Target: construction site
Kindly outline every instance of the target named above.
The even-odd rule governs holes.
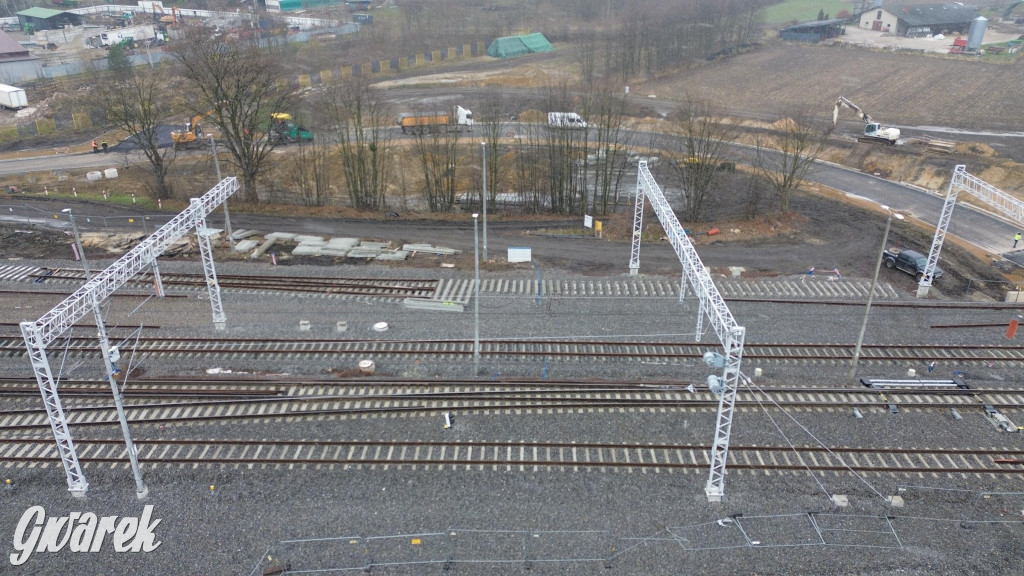
[[[0,555],[11,569],[50,573],[383,574],[848,574],[907,575],[1011,573],[1024,563],[1023,348],[1017,343],[1024,278],[1024,208],[1018,104],[998,96],[1019,88],[1018,62],[1002,64],[947,50],[943,55],[781,42],[739,52],[677,76],[638,81],[623,92],[624,111],[611,140],[608,121],[583,101],[558,100],[543,92],[581,56],[570,48],[506,61],[458,60],[425,74],[402,71],[374,82],[389,103],[379,125],[389,138],[386,196],[374,209],[356,209],[342,129],[296,108],[263,112],[273,157],[250,202],[222,144],[228,135],[214,107],[203,105],[161,128],[177,195],[150,197],[145,160],[127,135],[109,133],[109,153],[81,139],[56,152],[50,147],[11,151],[0,163],[0,317],[0,392],[6,397],[0,415]],[[693,101],[720,95],[731,113],[720,118],[730,137],[718,147],[694,145]],[[989,94],[935,105],[931,89],[964,71]],[[317,202],[299,160],[322,148],[330,184]],[[695,211],[701,175],[715,178],[705,211]],[[870,86],[899,69],[902,81],[883,91]],[[432,196],[432,175],[458,194]],[[772,186],[793,168],[798,184]]]

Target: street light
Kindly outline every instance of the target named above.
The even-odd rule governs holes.
[[[882,246],[877,258],[873,279],[870,288],[862,324],[851,363],[849,378],[852,380],[856,378],[857,368],[870,311],[881,265],[893,217],[899,220],[903,220],[904,216],[898,213],[894,213],[888,206],[883,205],[880,207],[888,212],[888,216],[884,234],[883,235]]]
[[[474,377],[479,374],[480,351],[479,332],[479,296],[480,292],[479,253],[478,214],[473,212],[474,232],[474,240],[475,244],[474,253],[474,267],[475,271],[474,278]]]
[[[62,213],[67,213],[69,216],[75,239],[77,248],[82,262],[87,282],[92,279],[88,263],[76,224],[75,218],[71,208],[62,209]]]
[[[487,243],[487,202],[488,198],[487,185],[487,165],[486,142],[481,142],[482,150],[482,202],[483,224],[483,256],[484,260],[488,260]]]
[[[143,480],[138,462],[137,451],[132,440],[128,423],[124,410],[121,395],[116,377],[115,359],[107,335],[101,309],[100,302],[95,293],[91,293],[93,312],[95,319],[100,347],[106,374],[111,387],[119,422],[125,439],[129,459],[137,487],[137,496],[140,500],[146,498],[149,492]],[[71,207],[61,211],[69,215],[76,242],[84,268],[87,281],[91,280],[91,275]]]
[[[217,183],[219,184],[222,178],[216,141],[213,134],[211,132],[210,137],[217,178]],[[232,235],[233,235],[230,221],[230,217],[228,209],[228,202],[226,198],[224,204],[225,226],[229,244],[233,250],[234,246]]]

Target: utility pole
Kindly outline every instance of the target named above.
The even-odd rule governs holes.
[[[227,199],[225,199],[224,204],[225,226],[227,237],[232,250],[234,249],[233,235],[231,225]],[[222,179],[216,140],[211,132],[210,137],[212,147],[213,155],[216,171],[217,181],[218,185]]]
[[[480,260],[478,226],[478,214],[473,213],[475,250],[474,251],[474,267],[475,271],[474,278],[474,376],[479,375],[480,352],[479,329],[479,307],[480,279],[479,266]]]
[[[486,142],[482,142],[482,180],[483,188],[482,199],[483,221],[483,260],[488,261],[487,242],[487,204],[488,200],[487,181],[487,165]]]
[[[67,208],[62,210],[63,213],[67,213],[69,216],[75,239],[77,248],[82,262],[87,283],[91,278],[91,274],[88,263],[77,227],[74,215],[71,208]]]
[[[882,246],[879,252],[877,259],[872,282],[870,288],[862,324],[851,363],[849,374],[849,379],[853,381],[856,377],[858,364],[874,294],[883,257],[893,217],[895,217],[900,220],[904,219],[903,215],[894,212],[886,205],[881,207],[889,212],[885,231],[883,235]]]

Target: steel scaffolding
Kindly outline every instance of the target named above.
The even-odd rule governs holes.
[[[712,279],[649,170],[646,161],[639,162],[630,268],[631,275],[636,275],[639,269],[640,251],[644,199],[648,198],[683,267],[681,294],[685,291],[688,283],[698,299],[700,309],[697,320],[696,338],[699,342],[705,314],[723,347],[725,359],[722,376],[724,391],[720,394],[715,439],[711,452],[711,465],[706,490],[708,501],[719,502],[724,494],[725,471],[744,341],[745,329],[737,324]]]
[[[1019,223],[1024,223],[1024,202],[1013,197],[968,173],[965,165],[957,165],[954,169],[928,258],[917,292],[917,297],[926,297],[933,280],[933,275],[948,228],[952,213],[959,191],[963,190],[995,209],[999,213]]]
[[[161,253],[192,229],[196,229],[203,251],[204,269],[207,265],[208,238],[203,237],[204,217],[240,188],[237,179],[231,176],[224,179],[199,199],[192,199],[191,205],[106,269],[96,275],[62,302],[34,322],[28,321],[21,322],[20,326],[66,474],[69,490],[75,496],[84,496],[89,487],[77,456],[46,353],[46,347],[85,315],[98,309],[100,303],[144,269],[153,264]],[[213,304],[213,292],[217,290],[216,277],[209,277],[213,262],[211,257],[207,274]],[[219,309],[220,299],[218,290],[214,312],[214,320],[223,322],[223,310]],[[104,358],[104,366],[109,365],[109,358]]]

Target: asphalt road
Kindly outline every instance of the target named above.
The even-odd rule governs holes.
[[[910,187],[865,174],[829,165],[819,164],[808,180],[842,191],[851,196],[869,199],[934,226],[938,221],[943,208],[944,199]],[[951,216],[948,233],[993,254],[1000,254],[1011,249],[1013,236],[1024,224],[1015,226],[995,216],[987,214],[968,204],[958,202]]]
[[[820,162],[806,180],[843,192],[852,197],[863,198],[892,208],[934,226],[937,222],[942,211],[943,199],[914,188],[859,172]],[[1012,242],[1006,242],[1021,228],[967,204],[959,203],[953,213],[948,233],[993,254],[1000,254],[1012,248]],[[0,160],[0,175],[52,170],[97,169],[143,161],[138,153],[120,149],[126,143],[119,143],[109,153],[67,155],[56,158],[52,156]],[[309,225],[295,221],[290,229],[307,229]],[[747,153],[739,148],[736,154],[741,161]],[[409,222],[403,222],[403,229],[409,230]],[[309,233],[327,233],[325,229]]]

